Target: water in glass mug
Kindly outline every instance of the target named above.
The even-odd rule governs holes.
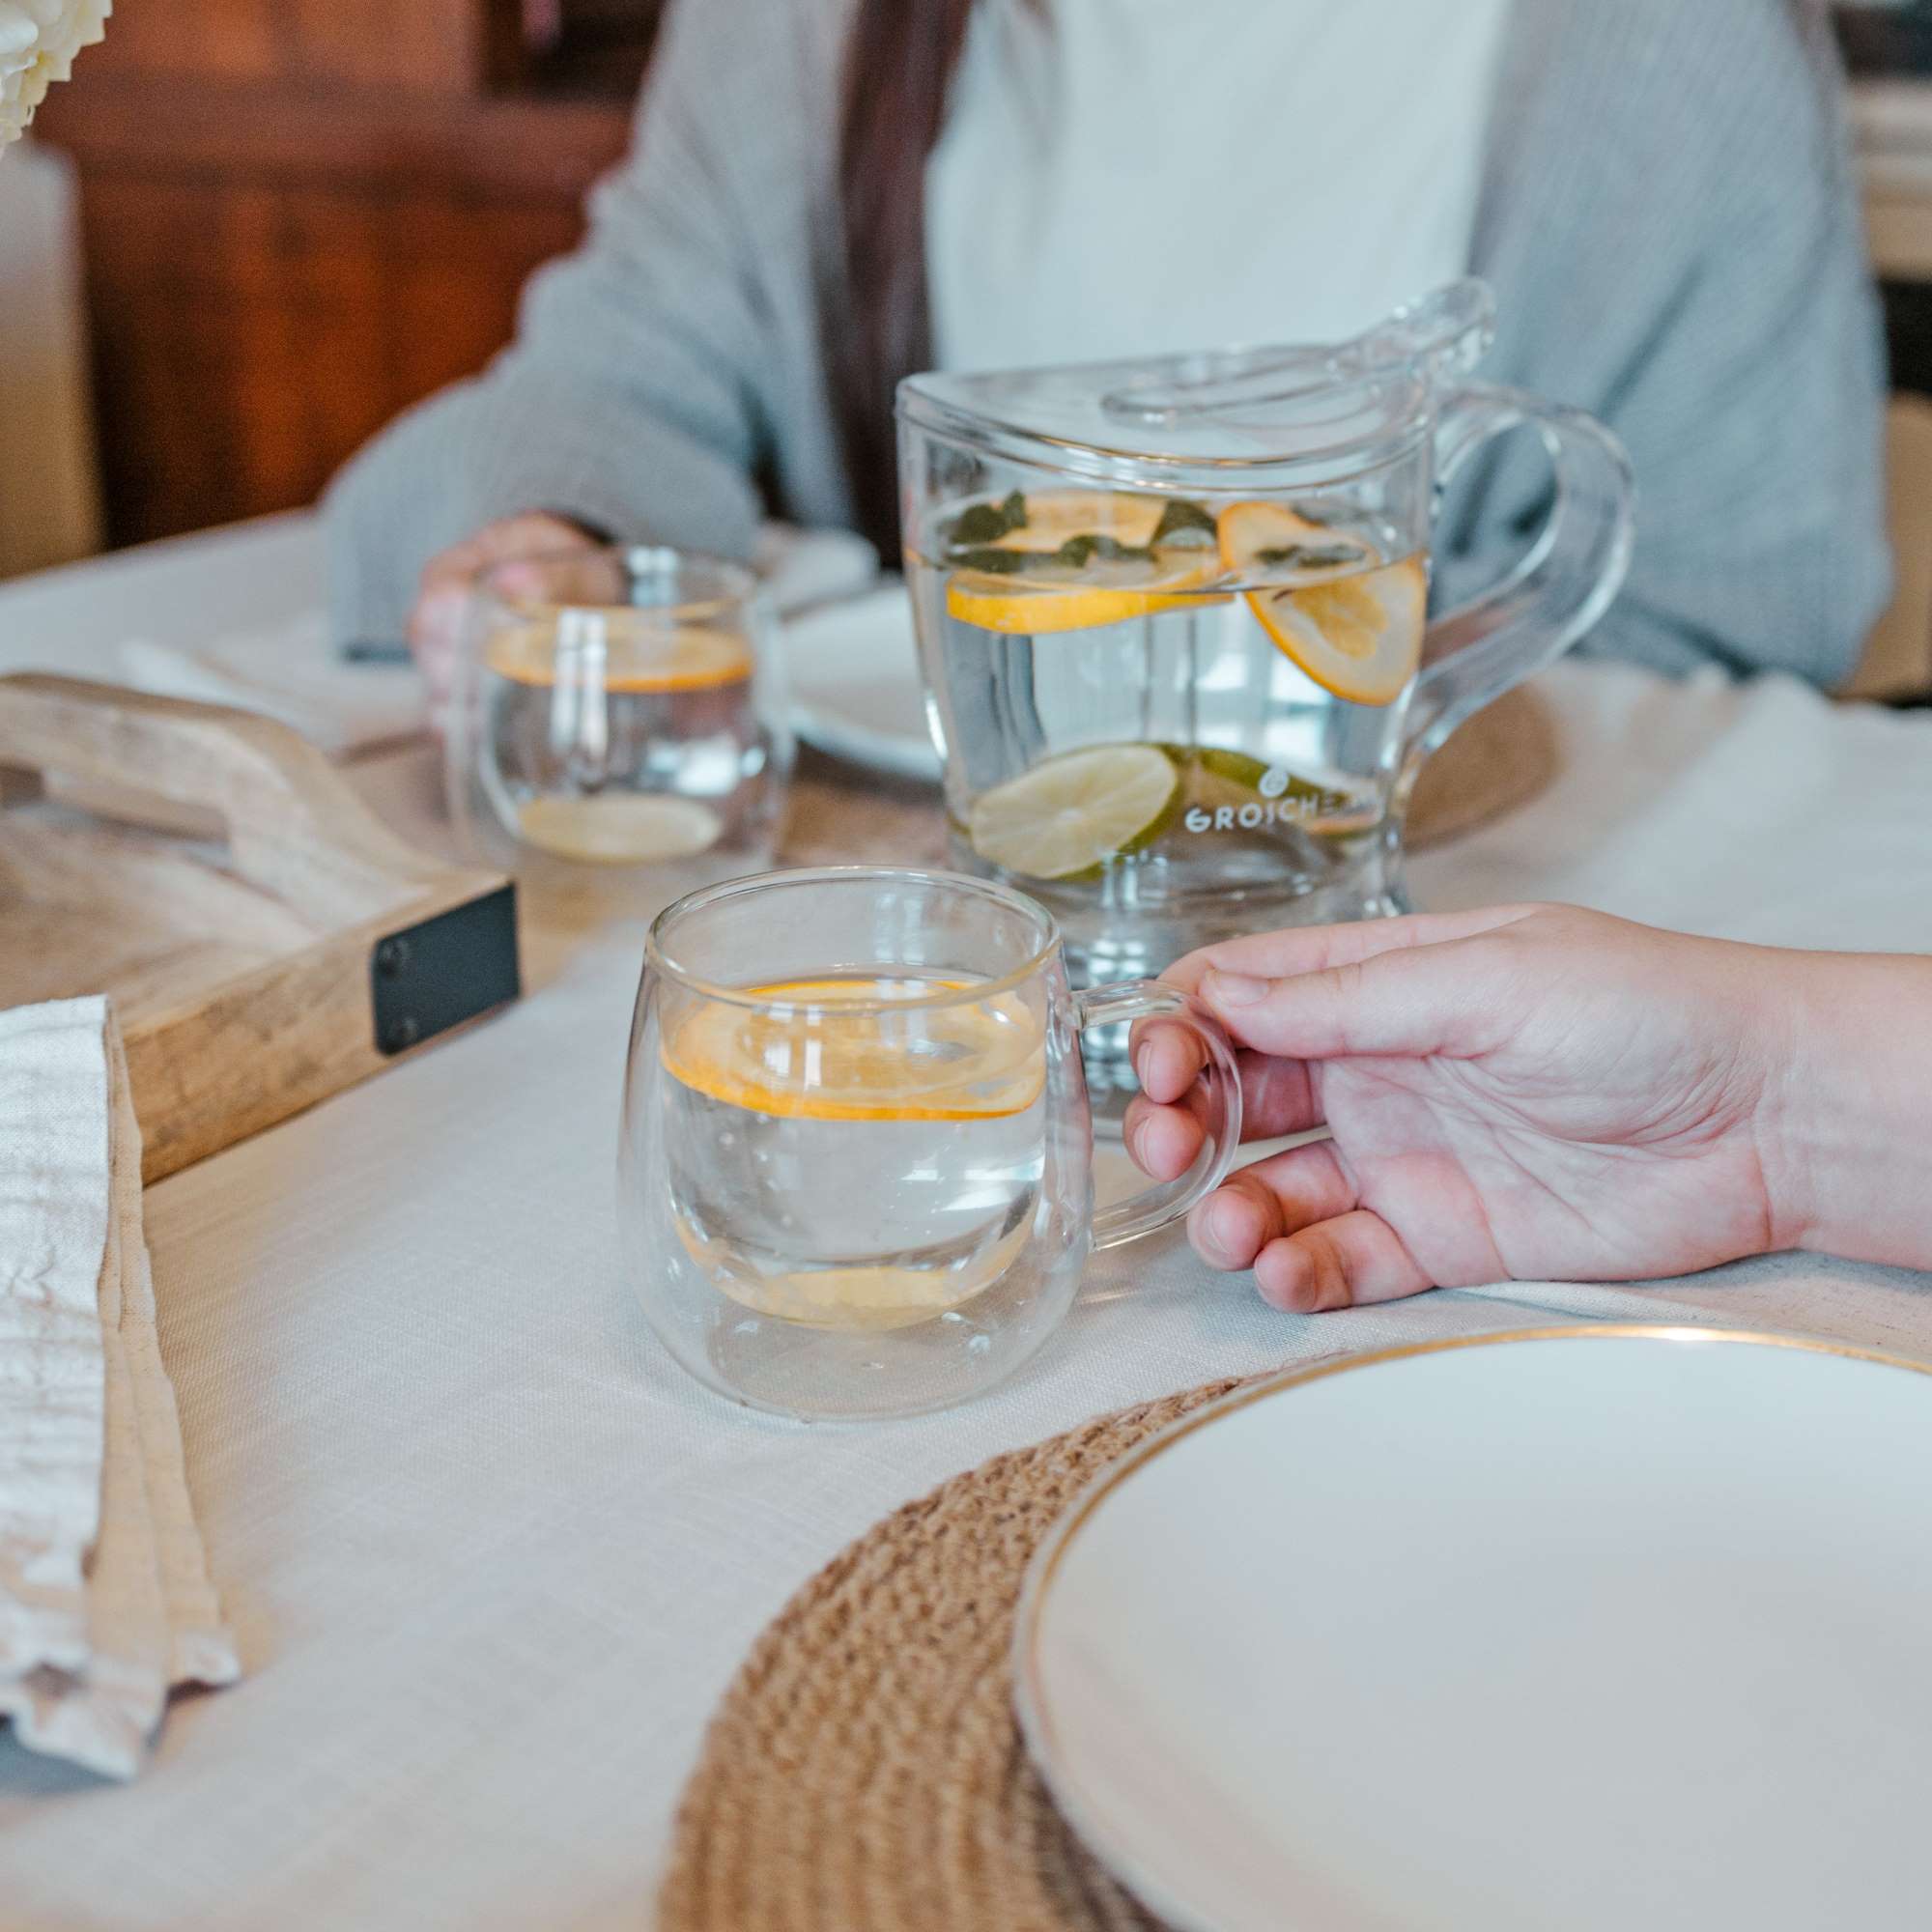
[[[663,1132],[675,1237],[720,1293],[753,1312],[815,1329],[898,1329],[928,1321],[989,1329],[1037,1291],[1039,1267],[1028,1260],[1045,1169],[1047,1124],[1045,1020],[1022,987],[954,1004],[892,1006],[972,985],[980,976],[903,968],[888,976],[842,974],[744,989],[760,1007],[696,999],[667,1016],[660,1049],[666,1073]]]
[[[1239,1078],[1226,1036],[1182,995],[1149,982],[1074,995],[1055,924],[1039,905],[989,880],[911,868],[833,867],[739,878],[689,895],[660,915],[648,936],[627,1063],[618,1157],[619,1209],[628,1271],[647,1319],[674,1360],[716,1392],[799,1418],[850,1420],[930,1410],[989,1388],[1038,1352],[1072,1306],[1086,1256],[1178,1221],[1221,1179],[1240,1136]],[[1212,1073],[1201,1091],[1206,1141],[1189,1174],[1094,1210],[1093,1112],[1080,1064],[1083,1034],[1156,1016],[1191,1030]]]
[[[1367,849],[1381,838],[1407,690],[1419,658],[1428,590],[1427,555],[1337,504],[1239,501],[1218,509],[1177,497],[1056,489],[952,506],[941,512],[908,560],[928,686],[949,756],[949,809],[955,857],[966,868],[1023,886],[1062,920],[1078,971],[1096,980],[1157,969],[1191,947],[1279,916],[1312,917],[1324,884],[1358,881]],[[1163,957],[1129,956],[1112,933],[1158,932]]]

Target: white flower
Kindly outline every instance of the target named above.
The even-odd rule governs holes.
[[[0,148],[22,133],[52,81],[68,79],[77,51],[101,40],[112,0],[0,0]]]

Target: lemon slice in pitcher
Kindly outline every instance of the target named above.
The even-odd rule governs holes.
[[[1171,820],[1180,795],[1181,776],[1170,754],[1155,746],[1129,744],[1101,747],[1053,757],[980,795],[972,808],[965,830],[978,857],[1009,872],[1041,880],[1063,880],[1092,873],[1108,860],[1147,845]]]
[[[1379,560],[1371,544],[1350,532],[1339,531],[1276,501],[1242,501],[1223,508],[1216,523],[1217,549],[1224,566],[1250,582],[1261,577],[1293,586],[1322,581]]]
[[[1419,663],[1427,602],[1427,577],[1419,558],[1385,564],[1366,538],[1318,523],[1280,503],[1256,501],[1229,505],[1218,520],[1218,550],[1227,568],[1250,579],[1259,575],[1278,580],[1245,593],[1250,607],[1278,647],[1316,683],[1339,697],[1366,705],[1385,705],[1399,697]]]
[[[1022,1112],[1038,1098],[1044,1084],[1044,1037],[1039,1020],[1017,992],[893,1011],[893,1002],[965,989],[963,982],[870,977],[777,982],[746,989],[766,1006],[749,1007],[714,999],[670,1026],[661,1052],[665,1067],[682,1085],[714,1100],[768,1116],[839,1122],[951,1121],[1002,1118]]]
[[[1401,696],[1419,665],[1425,619],[1428,581],[1420,561],[1411,559],[1298,589],[1265,589],[1248,593],[1251,606],[1277,644],[1310,678],[1336,696],[1365,705],[1388,705]]]
[[[585,641],[559,642],[559,625],[555,614],[501,628],[489,640],[483,659],[489,670],[515,683],[546,687],[578,678],[614,693],[650,694],[705,690],[741,682],[752,676],[753,657],[748,640],[737,632],[663,623],[647,611],[616,609],[587,614],[599,620]]]
[[[1001,547],[1037,554],[1054,552],[1071,538],[1082,535],[1104,535],[1126,547],[1151,548],[1167,511],[1167,498],[1123,492],[1073,489],[1059,489],[1011,494],[999,504],[972,506],[953,521],[949,538],[955,549],[969,543],[990,542]]]
[[[949,615],[978,628],[1011,635],[1041,635],[1100,627],[1167,609],[1211,601],[1195,593],[1222,574],[1211,517],[1191,502],[1123,493],[1067,490],[1011,494],[1000,502],[970,505],[953,519],[947,535]]]

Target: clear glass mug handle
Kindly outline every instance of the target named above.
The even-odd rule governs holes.
[[[1175,1019],[1197,1034],[1203,1043],[1208,1064],[1204,1076],[1207,1138],[1192,1167],[1176,1180],[1153,1185],[1096,1213],[1092,1227],[1094,1251],[1125,1243],[1165,1227],[1181,1217],[1225,1179],[1242,1136],[1242,1100],[1235,1053],[1227,1035],[1207,1009],[1187,995],[1154,981],[1132,981],[1097,987],[1073,995],[1079,1030],[1158,1017]]]
[[[1405,795],[1424,760],[1464,719],[1560,655],[1602,616],[1628,574],[1634,536],[1634,488],[1630,462],[1614,435],[1589,415],[1499,385],[1464,384],[1438,404],[1435,434],[1436,505],[1445,487],[1482,446],[1513,429],[1529,428],[1540,438],[1553,472],[1551,512],[1526,553],[1499,582],[1432,621],[1425,636],[1423,661],[1406,722],[1404,764]]]

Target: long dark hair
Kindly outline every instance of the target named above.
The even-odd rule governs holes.
[[[849,322],[835,354],[836,386],[858,526],[892,559],[899,546],[893,410],[895,388],[901,378],[930,365],[931,335],[925,270],[923,188],[924,166],[942,129],[951,81],[959,62],[975,0],[858,0],[847,43],[838,170]]]

